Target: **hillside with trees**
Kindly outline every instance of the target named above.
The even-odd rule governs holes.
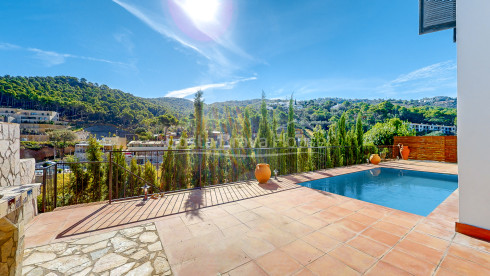
[[[194,121],[194,104],[191,100],[176,98],[157,98],[149,99],[137,97],[117,89],[73,77],[64,76],[52,77],[19,77],[5,76],[0,78],[0,106],[33,109],[52,110],[60,113],[61,119],[77,125],[85,126],[110,123],[141,134],[150,139],[153,133],[162,133],[175,126],[192,134]],[[456,99],[448,97],[435,97],[416,100],[402,100],[322,98],[309,100],[293,100],[295,127],[304,130],[309,137],[317,125],[326,130],[344,114],[347,126],[354,124],[360,112],[365,132],[376,124],[394,118],[414,123],[423,123],[449,125],[456,125]],[[267,116],[269,121],[274,122],[279,130],[287,127],[290,99],[280,100],[267,100],[264,96],[264,101],[257,99],[203,104],[203,114],[209,130],[221,130],[231,135],[228,117],[241,118],[247,109],[252,133],[259,133],[261,116]],[[265,101],[266,115],[261,110]]]
[[[85,78],[80,79],[66,76],[48,77],[17,77],[5,76],[0,78],[0,106],[28,109],[50,110],[60,113],[61,118],[70,122],[97,123],[103,122],[129,126],[137,125],[146,120],[166,113],[165,107],[149,100],[137,97],[117,89],[112,89],[107,86],[89,82]]]

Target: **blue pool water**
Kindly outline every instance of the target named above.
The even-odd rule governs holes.
[[[342,175],[305,182],[298,184],[303,186],[349,197],[403,211],[424,216],[428,215],[454,191],[458,186],[458,180],[457,175],[453,175],[415,171],[386,168],[376,168],[374,169]]]

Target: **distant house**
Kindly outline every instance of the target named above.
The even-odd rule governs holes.
[[[126,146],[126,138],[119,137],[115,136],[117,137],[112,137],[104,138],[98,141],[101,147],[101,149],[104,154],[104,158],[106,159],[107,152],[114,150],[117,148],[123,147],[123,150]],[[83,141],[75,145],[75,157],[76,157],[81,161],[85,161],[87,160],[86,156],[86,152],[88,148],[89,144],[87,141]]]
[[[427,132],[440,131],[444,133],[445,134],[455,134],[456,132],[456,126],[450,126],[438,125],[426,124],[410,123],[409,126],[410,129],[414,129],[418,132]]]
[[[132,141],[127,144],[127,154],[126,156],[128,159],[135,158],[137,163],[143,165],[147,161],[153,164],[158,164],[162,162],[163,155],[163,151],[168,149],[168,145],[166,141],[160,141]],[[174,143],[176,142],[174,139]]]
[[[55,122],[59,120],[59,114],[54,111],[30,110],[19,109],[15,108],[8,108],[0,107],[0,116],[7,117],[9,122],[16,123],[46,123]]]

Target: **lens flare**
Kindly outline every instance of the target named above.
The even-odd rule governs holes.
[[[190,38],[201,41],[215,41],[226,32],[231,22],[232,14],[233,12],[231,0],[167,0],[169,10],[173,20],[178,28]]]

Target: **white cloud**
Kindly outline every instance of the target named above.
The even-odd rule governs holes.
[[[415,94],[430,91],[434,91],[443,88],[456,88],[456,70],[457,66],[454,61],[446,61],[430,65],[413,71],[406,74],[403,74],[392,80],[385,83],[377,88],[379,92],[389,96],[400,94]]]
[[[4,42],[0,43],[0,50],[8,50],[19,49],[19,46],[13,44],[7,43],[2,43]]]
[[[369,78],[328,78],[310,79],[295,81],[286,84],[282,87],[276,88],[271,95],[275,97],[287,97],[290,91],[294,92],[296,97],[300,99],[307,99],[313,97],[378,98],[412,98],[438,96],[445,95],[454,96],[456,92],[456,63],[453,61],[445,61],[423,67],[404,74],[400,74],[391,80],[373,77]]]
[[[60,53],[53,51],[44,50],[36,48],[24,47],[8,43],[0,43],[0,50],[22,50],[34,53],[34,58],[42,61],[45,65],[49,67],[65,63],[67,59],[71,58],[76,59],[80,59],[111,64],[128,66],[128,64],[109,60],[91,57],[75,55],[72,54]]]
[[[236,84],[246,81],[255,80],[258,78],[256,77],[251,77],[247,78],[244,78],[233,81],[217,83],[200,85],[201,86],[196,86],[178,90],[172,91],[171,91],[164,96],[167,97],[173,97],[182,98],[186,97],[195,93],[199,90],[204,91],[210,89],[230,89],[234,88]]]
[[[44,62],[48,67],[65,63],[66,59],[72,56],[68,54],[63,54],[51,51],[45,51],[40,49],[34,48],[27,48],[28,51],[35,53],[35,57],[40,60]]]

